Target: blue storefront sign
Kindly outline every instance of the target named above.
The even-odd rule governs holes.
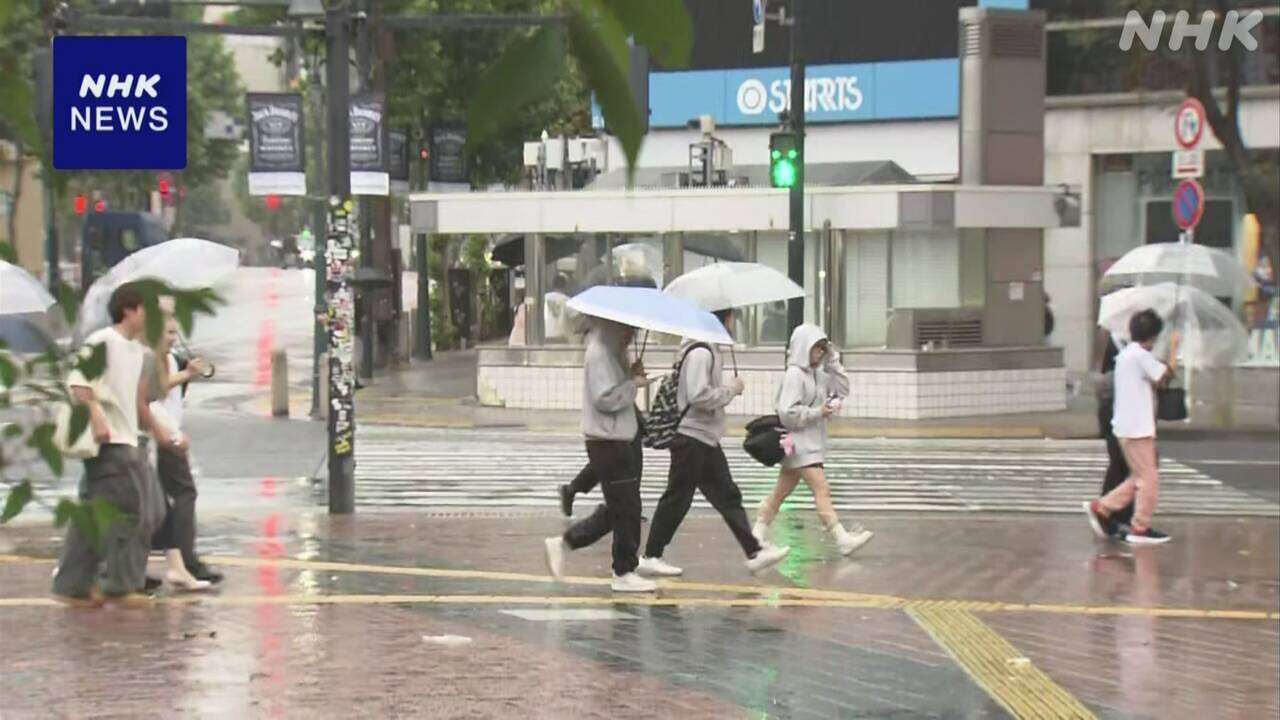
[[[186,38],[179,36],[60,36],[53,39],[53,164],[59,170],[98,169],[182,169],[186,167]]]
[[[958,59],[952,58],[924,60],[809,66],[806,75],[806,123],[826,123],[954,117],[958,114],[959,90]],[[691,119],[710,114],[720,126],[777,125],[779,112],[788,108],[791,93],[788,67],[733,70],[714,70],[652,73],[649,80],[650,126],[656,128],[684,127]],[[598,128],[604,124],[598,108],[593,102],[593,120]]]

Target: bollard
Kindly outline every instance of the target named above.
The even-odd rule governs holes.
[[[271,401],[273,417],[289,417],[287,355],[283,349],[273,350],[271,357]]]

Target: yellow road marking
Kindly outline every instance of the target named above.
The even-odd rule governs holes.
[[[972,679],[1015,718],[1056,718],[1095,719],[1095,715],[1077,699],[1047,676],[998,633],[966,610],[921,607],[908,609],[908,613],[956,662]]]
[[[858,608],[909,610],[949,610],[984,613],[1013,612],[1170,618],[1255,620],[1272,621],[1280,619],[1280,610],[1120,606],[1107,605],[1026,603],[975,600],[914,598],[833,590],[724,583],[707,583],[663,580],[658,583],[665,592],[730,593],[747,597],[731,598],[703,598],[684,596],[664,598],[658,605],[683,605]],[[271,559],[220,556],[207,558],[212,562],[231,567],[274,567],[286,569],[519,582],[551,585],[558,582],[548,576],[539,574],[477,570],[395,566],[281,558]],[[284,601],[245,595],[243,602],[325,603],[324,597],[373,598],[369,600],[334,601],[339,602],[414,602],[481,603],[483,597],[512,598],[530,597],[533,604],[588,602],[608,604],[618,601],[610,596],[577,600],[564,596],[451,595],[404,595],[392,596],[371,594],[343,596],[299,595],[270,597],[292,598]],[[590,577],[565,577],[561,582],[565,585],[604,587],[610,583],[609,579]],[[0,607],[42,605],[46,598],[0,598]],[[52,560],[0,554],[0,563],[50,564]],[[389,597],[408,598],[404,600],[376,600]],[[414,598],[451,598],[444,600],[418,600]]]

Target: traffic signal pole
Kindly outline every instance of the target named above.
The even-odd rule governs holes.
[[[790,63],[790,105],[789,120],[791,129],[794,133],[798,157],[795,180],[789,191],[789,218],[788,273],[789,279],[804,287],[804,195],[806,159],[805,152],[805,66],[802,50],[802,36],[803,0],[791,0]],[[788,319],[789,333],[804,322],[804,297],[788,300]]]

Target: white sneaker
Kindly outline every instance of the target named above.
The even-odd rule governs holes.
[[[657,591],[657,584],[653,581],[642,577],[635,572],[631,572],[621,576],[614,575],[612,580],[611,587],[614,592],[637,593],[645,593]]]
[[[683,569],[665,562],[662,558],[656,557],[652,558],[646,557],[642,557],[637,568],[637,573],[646,577],[674,577],[683,575]]]
[[[769,524],[758,521],[752,526],[752,534],[762,546],[768,543],[768,536]]]
[[[841,555],[848,556],[863,546],[874,537],[874,533],[863,528],[859,527],[852,533],[848,531],[841,525],[837,524],[830,530],[836,542]]]
[[[567,546],[562,537],[556,537],[546,538],[544,541],[546,562],[550,575],[557,580],[562,579],[563,573],[564,557]]]
[[[762,548],[756,555],[746,561],[746,567],[753,574],[757,574],[778,564],[790,551],[790,547],[780,547],[769,544],[765,544]]]

